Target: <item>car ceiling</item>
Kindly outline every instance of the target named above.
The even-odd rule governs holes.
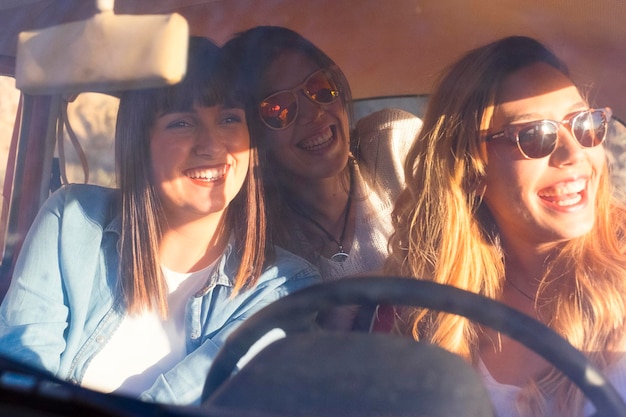
[[[449,0],[323,0],[116,0],[115,12],[121,14],[145,14],[178,12],[188,20],[193,34],[206,36],[221,44],[238,31],[261,24],[286,26],[300,32],[328,53],[342,68],[350,81],[355,98],[397,95],[428,94],[441,71],[464,51],[507,35],[530,35],[545,43],[567,62],[576,83],[590,86],[591,102],[612,107],[617,117],[626,121],[626,46],[626,0]],[[87,18],[97,11],[94,0],[0,0],[0,54],[14,56],[17,34],[21,30],[46,27],[54,24]]]

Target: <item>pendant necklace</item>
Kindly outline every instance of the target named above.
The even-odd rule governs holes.
[[[317,221],[308,215],[301,209],[291,201],[288,200],[290,204],[289,205],[293,212],[303,218],[310,222],[326,235],[330,242],[334,242],[338,247],[338,251],[330,257],[330,260],[337,262],[343,262],[348,258],[349,254],[344,251],[343,244],[347,227],[349,214],[350,213],[352,198],[352,192],[354,180],[352,171],[350,168],[350,186],[344,215],[342,231],[339,239],[337,239]]]

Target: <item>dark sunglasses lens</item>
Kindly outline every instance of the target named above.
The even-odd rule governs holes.
[[[263,121],[270,127],[278,129],[284,128],[291,124],[295,118],[297,110],[297,98],[292,94],[288,92],[284,92],[269,97],[260,103],[260,114]]]
[[[554,150],[557,139],[557,126],[551,123],[543,121],[545,122],[539,122],[523,129],[518,132],[519,147],[528,158],[541,158],[547,156]]]
[[[307,82],[305,87],[307,93],[311,99],[321,104],[328,104],[334,102],[339,96],[339,91],[330,73],[319,71],[311,76]]]
[[[582,113],[573,120],[572,131],[576,138],[583,147],[593,147],[601,144],[606,136],[607,130],[607,121],[604,112],[597,110],[595,111]]]

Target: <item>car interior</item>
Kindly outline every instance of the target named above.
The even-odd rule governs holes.
[[[379,110],[398,109],[422,117],[434,84],[445,68],[465,51],[508,35],[531,35],[551,47],[569,66],[573,78],[589,92],[590,100],[611,107],[613,116],[606,145],[618,196],[626,197],[626,78],[623,70],[626,66],[626,3],[606,0],[592,2],[487,0],[359,0],[0,0],[0,149],[4,163],[0,220],[0,300],[6,292],[23,239],[43,201],[56,189],[74,181],[114,187],[113,135],[118,93],[122,90],[174,84],[184,76],[188,34],[206,36],[221,45],[239,31],[258,25],[280,25],[298,31],[328,53],[345,72],[355,98],[353,127],[357,129]],[[207,375],[201,406],[174,406],[146,403],[130,398],[88,390],[54,378],[38,370],[0,357],[0,415],[27,416],[234,416],[246,417],[311,416],[493,416],[485,390],[472,367],[455,355],[428,344],[384,334],[363,332],[337,333],[322,331],[314,325],[314,316],[323,309],[343,305],[403,305],[425,307],[460,315],[502,332],[539,353],[575,383],[596,408],[596,416],[626,416],[626,405],[606,378],[575,348],[543,324],[498,302],[459,289],[403,277],[370,277],[356,281],[348,279],[314,286],[274,302],[234,331]],[[275,339],[262,342],[275,329],[282,331]]]

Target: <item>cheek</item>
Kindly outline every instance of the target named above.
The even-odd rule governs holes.
[[[246,148],[233,152],[232,153],[237,162],[237,166],[241,169],[247,171],[248,167],[250,163],[250,148]]]
[[[241,132],[241,134],[236,137],[231,138],[230,147],[230,152],[237,161],[239,166],[247,170],[249,164],[251,144],[249,135],[246,130],[246,132]]]
[[[592,177],[593,185],[592,189],[597,193],[599,187],[600,181],[603,175],[610,177],[610,173],[607,167],[608,164],[606,152],[603,146],[598,146],[598,147],[589,149],[587,152],[589,161],[592,166],[593,173]]]
[[[499,211],[503,210],[510,211],[524,211],[526,206],[532,205],[532,195],[536,184],[543,171],[541,164],[541,160],[507,160],[496,158],[490,158],[486,171],[484,200],[492,210]]]
[[[491,146],[488,151],[488,162],[485,168],[485,174],[486,196],[501,189],[506,189],[508,184],[516,182],[517,173],[513,166],[513,161],[511,157],[509,149],[501,149],[495,146]]]
[[[599,173],[603,172],[607,163],[607,158],[606,151],[604,146],[597,146],[587,150],[588,158],[594,169],[596,171]]]
[[[158,183],[162,176],[161,172],[164,165],[167,163],[168,159],[164,157],[163,147],[156,144],[152,141],[150,148],[150,170],[154,180]]]
[[[153,142],[150,147],[151,157],[151,163],[153,167],[163,167],[175,164],[176,161],[180,160],[185,153],[188,152],[183,145],[163,141],[165,142]]]
[[[230,144],[232,151],[235,153],[249,152],[251,144],[250,137],[249,133],[247,129],[245,129],[232,136],[228,141]]]
[[[330,105],[330,109],[336,116],[336,118],[341,122],[343,130],[349,130],[349,122],[347,110],[342,101],[338,99],[338,101]]]
[[[293,136],[293,126],[290,126],[289,128],[277,131],[270,131],[269,129],[265,129],[265,131],[262,137],[263,148],[267,154],[271,156],[278,154],[290,145],[291,139]]]
[[[166,138],[161,138],[157,137],[150,141],[150,169],[154,183],[158,185],[175,179],[180,175],[179,168],[180,164],[186,160],[190,151],[190,145],[185,141],[177,141]]]

